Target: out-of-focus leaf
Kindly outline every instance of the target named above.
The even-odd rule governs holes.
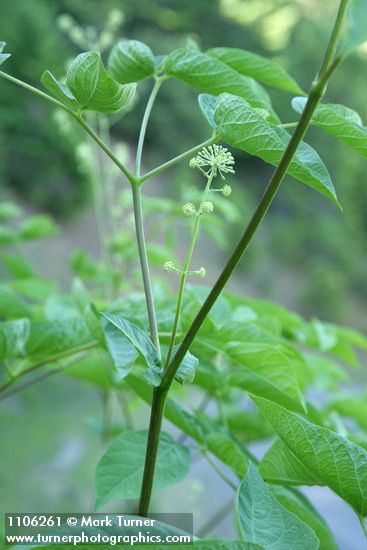
[[[25,220],[21,225],[19,231],[19,237],[24,240],[30,240],[48,237],[54,235],[58,233],[58,229],[55,223],[52,218],[46,215],[35,215]]]

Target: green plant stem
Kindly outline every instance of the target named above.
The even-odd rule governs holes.
[[[16,374],[6,382],[0,386],[0,393],[4,392],[7,389],[21,378],[26,375],[48,364],[64,358],[81,352],[87,350],[91,349],[98,346],[98,342],[93,341],[87,344],[62,352],[53,355],[33,365],[27,369]]]
[[[145,516],[148,515],[153,485],[155,467],[157,459],[161,428],[164,414],[164,409],[168,391],[164,391],[159,387],[153,389],[153,397],[151,411],[147,445],[147,451],[143,476],[143,482],[139,504],[139,515]]]
[[[191,241],[186,259],[181,276],[175,315],[169,347],[166,358],[164,368],[166,369],[169,365],[174,347],[183,301],[184,293],[187,277],[195,246],[196,246],[201,219],[203,213],[202,211],[203,205],[207,198],[213,178],[213,173],[211,173],[209,177],[204,191],[202,197],[198,211],[196,215]]]
[[[340,38],[342,30],[347,8],[350,0],[341,0],[339,6],[338,12],[331,36],[326,51],[319,73],[318,78],[323,79],[327,74],[330,67],[335,61],[336,53]]]
[[[135,173],[137,178],[140,178],[141,171],[141,167],[142,155],[147,126],[152,109],[157,95],[160,88],[164,79],[158,77],[155,82],[148,100],[144,114],[140,130],[137,149],[135,167]]]
[[[146,466],[144,472],[141,492],[140,507],[146,514],[149,510],[149,506],[154,476],[154,468],[159,442],[161,422],[158,428],[151,419],[154,411],[154,417],[162,419],[166,398],[174,378],[181,363],[192,342],[203,323],[205,319],[246,250],[253,236],[264,217],[272,202],[284,178],[296,151],[309,127],[313,114],[325,92],[327,83],[336,65],[329,51],[335,52],[340,35],[345,14],[345,8],[346,0],[341,0],[340,6],[330,41],[333,45],[331,49],[328,44],[327,52],[320,71],[312,85],[305,108],[280,162],[271,179],[260,202],[243,234],[231,255],[227,263],[201,308],[192,323],[184,339],[163,376],[160,386],[154,390],[151,416],[145,462]]]
[[[14,388],[12,388],[8,391],[0,395],[0,401],[17,394],[33,385],[34,385],[44,380],[61,372],[81,359],[87,356],[88,352],[80,353],[77,356],[73,357],[68,361],[51,370],[46,371],[36,378],[30,380],[18,385]]]
[[[200,144],[194,147],[175,157],[163,164],[148,172],[139,178],[139,183],[142,184],[146,181],[175,165],[181,161],[186,159],[191,156],[193,156],[203,148],[212,144],[220,140],[220,136],[214,134],[212,137],[206,140]]]
[[[152,287],[145,239],[143,219],[141,199],[141,188],[137,183],[132,185],[133,204],[137,242],[141,268],[148,315],[150,329],[151,339],[160,356],[160,347],[158,329],[155,310],[153,292]]]
[[[51,96],[43,92],[37,88],[30,85],[0,70],[0,77],[1,77],[37,95],[57,107],[62,109],[75,119],[101,148],[106,154],[116,165],[120,169],[130,182],[135,181],[135,177],[119,160],[102,140],[94,131],[82,117],[81,114],[73,110]]]

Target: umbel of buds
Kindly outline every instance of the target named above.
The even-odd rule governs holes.
[[[200,278],[204,278],[206,274],[206,271],[204,267],[200,267],[200,269],[198,270],[190,271],[186,271],[184,272],[176,267],[173,261],[166,261],[163,266],[165,271],[168,272],[175,272],[180,274],[191,275],[195,275],[199,277]]]
[[[210,201],[204,201],[201,207],[201,212],[204,213],[212,213],[214,209],[214,206],[212,202]]]
[[[182,211],[184,215],[189,217],[194,215],[196,214],[196,210],[195,205],[191,202],[187,202],[189,203],[184,204],[182,208]]]
[[[204,148],[198,153],[196,157],[192,158],[189,164],[191,168],[198,168],[207,177],[216,177],[219,172],[222,179],[225,179],[225,174],[234,174],[235,172],[233,168],[234,162],[234,158],[227,148],[215,144]]]

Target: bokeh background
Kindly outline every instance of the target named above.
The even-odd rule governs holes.
[[[203,49],[216,46],[241,47],[275,59],[307,90],[319,65],[338,2],[332,0],[110,0],[4,0],[1,6],[0,35],[11,55],[4,70],[36,86],[45,68],[62,77],[69,61],[79,53],[100,43],[105,61],[112,43],[118,38],[134,38],[146,42],[156,54],[164,54],[193,40]],[[331,174],[344,210],[343,214],[321,196],[295,180],[287,179],[232,283],[232,288],[244,294],[277,301],[305,315],[348,325],[366,332],[366,308],[367,178],[365,161],[314,127],[306,140],[318,150]],[[84,139],[45,103],[5,82],[0,82],[0,193],[3,200],[14,200],[27,212],[50,213],[60,226],[59,235],[27,249],[47,277],[55,277],[62,288],[69,289],[78,258],[72,250],[81,248],[96,262],[102,258],[95,208],[95,178],[85,157]],[[95,391],[66,378],[49,380],[1,406],[0,511],[57,510],[80,510],[91,505],[93,467],[102,450],[98,429],[102,408],[102,399]],[[162,89],[151,117],[144,156],[144,168],[153,167],[207,138],[208,130],[197,106],[197,92],[185,85],[169,81]],[[232,206],[223,207],[218,223],[209,226],[200,243],[201,263],[207,267],[209,283],[214,279],[227,254],[228,249],[262,193],[272,169],[257,159],[236,153],[236,176],[231,179],[233,194]],[[162,247],[156,250],[158,268],[166,247],[174,246],[176,255],[184,254],[185,237],[176,241],[178,224],[172,214],[198,180],[184,165],[149,183],[147,206],[157,216],[159,226],[172,237],[163,242],[159,231],[152,232]],[[367,119],[367,48],[362,48],[340,68],[329,87],[326,101],[349,105]],[[111,127],[111,138],[127,161],[132,157],[150,83],[142,83],[135,106]],[[315,496],[332,523],[343,549],[363,548],[358,532],[351,541],[349,512],[323,493]],[[274,106],[284,122],[297,120],[290,106],[291,96],[271,89]],[[200,515],[200,497],[206,489],[194,476],[191,493],[183,502],[183,508],[192,507]],[[122,240],[131,263],[137,261],[133,243]],[[216,534],[231,535],[231,520],[227,519]],[[124,194],[121,207],[126,225],[130,207]],[[205,471],[200,474],[208,483],[218,483]],[[97,211],[98,222],[112,204],[105,204],[102,213]],[[159,203],[170,205],[168,220]],[[172,499],[176,489],[166,492],[164,499]],[[222,499],[224,489],[219,488],[216,496]],[[355,376],[364,382],[363,372]],[[335,521],[335,514],[345,519]]]

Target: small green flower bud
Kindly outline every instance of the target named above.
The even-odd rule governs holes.
[[[185,216],[192,216],[196,214],[196,211],[195,206],[193,203],[189,202],[185,204],[184,204],[182,208],[182,211]]]
[[[176,269],[173,261],[166,261],[163,266],[165,271],[168,272],[172,272]]]
[[[202,212],[205,213],[212,213],[214,209],[214,206],[212,202],[210,201],[204,201],[203,205],[202,206]]]
[[[197,272],[197,276],[200,278],[204,278],[206,275],[206,269],[204,267],[200,267],[200,268]]]
[[[223,196],[228,197],[231,195],[232,191],[231,187],[227,184],[223,186],[221,190]]]

